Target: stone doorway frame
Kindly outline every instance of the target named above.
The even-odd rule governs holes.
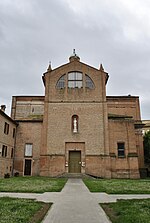
[[[81,173],[85,173],[85,169],[86,165],[85,160],[85,142],[66,142],[65,145],[65,172],[68,173],[69,173],[69,152],[72,151],[80,151],[81,153]]]

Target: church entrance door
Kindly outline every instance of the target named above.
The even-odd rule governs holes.
[[[81,151],[69,151],[69,173],[81,173]]]

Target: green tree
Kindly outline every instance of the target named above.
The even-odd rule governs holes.
[[[150,131],[149,131],[145,133],[144,138],[144,143],[143,141],[144,145],[144,159],[146,164],[150,164]]]

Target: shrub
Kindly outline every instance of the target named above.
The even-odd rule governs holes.
[[[8,173],[6,174],[4,174],[4,178],[10,178],[10,174]]]
[[[20,176],[19,175],[19,172],[15,172],[14,175],[16,177]]]

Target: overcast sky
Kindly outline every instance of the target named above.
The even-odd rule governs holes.
[[[150,0],[55,0],[0,0],[0,104],[7,104],[7,112],[9,115],[11,103],[11,97],[14,95],[44,95],[44,87],[41,78],[42,75],[47,69],[50,60],[52,64],[52,68],[54,68],[68,62],[68,58],[72,53],[74,47],[77,53],[80,57],[81,61],[97,68],[98,68],[101,62],[110,76],[107,86],[107,95],[130,95],[140,96],[141,111],[142,119],[150,119],[149,110],[150,112],[150,85],[149,87],[150,79]]]

